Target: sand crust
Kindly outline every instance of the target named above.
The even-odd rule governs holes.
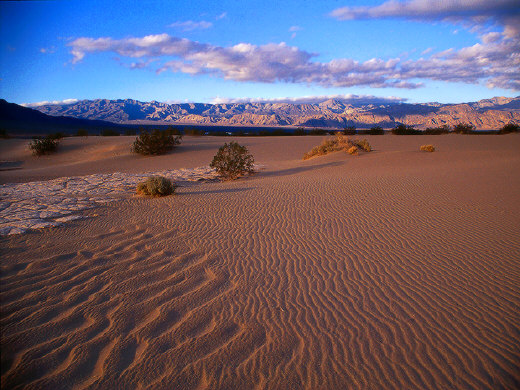
[[[302,161],[302,154],[321,142],[321,137],[238,138],[267,169],[258,174],[233,182],[204,182],[179,189],[179,195],[163,198],[127,198],[78,213],[84,217],[61,226],[1,238],[1,388],[178,388],[353,389],[518,388],[520,384],[520,223],[520,135],[500,136],[367,136],[375,151],[354,157],[339,153]],[[166,156],[147,158],[130,155],[128,137],[65,139],[61,154],[37,159],[29,155],[22,140],[0,141],[5,170],[0,171],[1,183],[26,182],[95,174],[134,173],[206,166],[227,138],[187,137],[179,149]],[[435,144],[435,153],[419,152],[422,144]]]

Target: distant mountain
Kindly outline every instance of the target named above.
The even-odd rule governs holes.
[[[119,127],[119,125],[106,121],[81,119],[68,116],[55,116],[47,115],[37,110],[21,106],[13,103],[9,103],[3,99],[0,99],[0,128],[5,129],[12,135],[42,135],[55,132],[61,132],[68,133],[75,132],[81,128],[88,130],[95,130],[109,128]]]
[[[62,115],[78,118],[102,120],[122,124],[186,124],[238,126],[295,126],[341,128],[352,125],[358,128],[369,128],[375,126],[390,128],[400,124],[412,125],[418,129],[446,125],[453,126],[461,122],[472,124],[478,129],[497,129],[510,122],[520,123],[520,98],[496,97],[476,102],[459,104],[442,104],[438,103],[412,104],[403,103],[354,105],[337,100],[328,100],[318,104],[260,103],[207,104],[201,103],[168,104],[155,101],[143,102],[128,99],[122,100],[85,100],[70,104],[43,105],[35,108],[41,112],[50,115]]]

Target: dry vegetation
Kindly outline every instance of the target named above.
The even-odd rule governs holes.
[[[350,139],[339,132],[337,132],[334,138],[328,138],[324,140],[321,144],[315,147],[308,152],[304,154],[303,159],[306,160],[316,156],[320,156],[339,151],[345,151],[350,154],[357,155],[360,150],[365,152],[369,152],[372,150],[370,145],[366,139],[358,140],[354,139]]]
[[[435,151],[435,147],[432,145],[422,145],[420,148],[421,151],[429,152],[433,152]]]
[[[164,177],[158,176],[152,176],[148,177],[146,181],[142,182],[137,185],[136,193],[139,195],[153,196],[158,197],[171,195],[175,192],[176,186],[168,179]]]

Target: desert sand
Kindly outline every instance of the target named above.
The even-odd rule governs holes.
[[[264,168],[255,175],[228,182],[202,182],[179,188],[177,195],[163,198],[134,197],[130,192],[113,202],[80,211],[85,218],[70,221],[60,226],[1,237],[1,388],[54,389],[450,389],[519,389],[520,383],[520,134],[503,135],[366,136],[375,151],[357,156],[338,153],[302,161],[302,154],[321,142],[322,137],[279,137],[245,138],[186,137],[177,149],[164,157],[140,157],[129,153],[132,137],[66,138],[58,155],[35,158],[26,150],[27,140],[0,140],[0,183],[20,183],[84,175],[145,172],[207,166],[220,145],[233,139],[246,146]],[[419,152],[422,144],[435,144],[435,153]]]

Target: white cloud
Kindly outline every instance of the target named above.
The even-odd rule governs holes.
[[[175,28],[179,28],[183,31],[191,31],[199,29],[207,29],[212,27],[213,23],[206,21],[194,22],[196,21],[187,20],[189,21],[180,22],[180,21],[170,24],[169,27]]]
[[[25,107],[37,107],[45,105],[51,105],[72,104],[78,102],[78,99],[64,99],[66,100],[56,101],[44,101],[32,103],[22,103],[21,105]]]
[[[216,20],[220,20],[226,18],[227,16],[227,12],[224,12],[222,13],[215,18]]]
[[[211,100],[211,104],[252,103],[279,103],[302,104],[317,104],[332,99],[341,101],[346,104],[377,104],[400,103],[406,101],[407,99],[393,96],[381,97],[370,95],[338,94],[334,95],[309,96],[297,97],[262,98],[233,98],[217,97]]]
[[[313,84],[328,87],[368,86],[378,88],[390,87],[412,89],[424,85],[416,80],[435,80],[451,82],[484,83],[489,86],[516,90],[520,88],[520,46],[518,40],[508,38],[503,34],[489,33],[482,36],[480,43],[458,50],[453,49],[431,54],[429,58],[414,61],[397,58],[387,59],[374,58],[364,62],[360,62],[347,58],[322,62],[312,61],[317,55],[283,43],[271,43],[257,46],[249,43],[241,43],[228,47],[217,46],[174,37],[167,34],[151,35],[139,38],[114,39],[110,38],[79,38],[69,43],[74,64],[82,61],[87,54],[107,51],[114,52],[123,57],[136,58],[144,58],[134,67],[145,68],[151,59],[165,59],[156,69],[158,73],[166,71],[181,72],[193,75],[204,74],[211,74],[228,80],[271,83],[279,82]],[[429,54],[428,48],[422,54]]]

